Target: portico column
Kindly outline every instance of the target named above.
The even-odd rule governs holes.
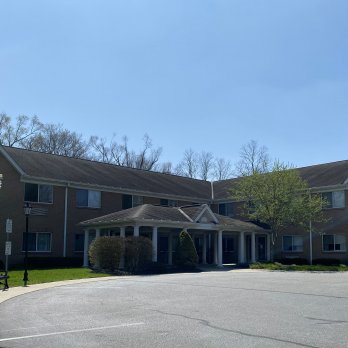
[[[100,229],[98,229],[100,228],[96,229],[96,237],[94,238],[99,238],[100,236]]]
[[[267,261],[271,261],[271,235],[269,234],[267,234]]]
[[[214,237],[214,264],[217,265],[218,263],[218,236],[216,231],[215,230]]]
[[[222,232],[220,229],[218,232],[218,267],[223,267],[223,263],[222,246]]]
[[[173,257],[172,259],[173,253],[173,249],[172,251],[173,247],[172,238],[172,233],[169,233],[168,242],[168,264],[171,265],[173,264]]]
[[[120,261],[119,268],[122,269],[125,267],[125,261],[124,248],[120,259]],[[120,238],[125,238],[125,227],[120,227]]]
[[[157,262],[157,247],[158,241],[157,243],[158,237],[158,230],[157,226],[155,226],[153,227],[152,236],[152,260],[153,262]]]
[[[245,263],[245,239],[244,232],[240,232],[239,237],[239,263],[241,264]]]
[[[255,244],[256,246],[255,239],[255,232],[252,232],[251,235],[251,261],[252,263],[256,262],[256,252],[255,248],[256,250]]]
[[[84,233],[84,252],[83,267],[88,267],[88,256],[89,238],[89,230],[85,230]]]
[[[202,259],[202,264],[206,264],[207,263],[206,259],[207,253],[207,240],[205,232],[203,235],[203,242]]]
[[[134,227],[134,234],[133,232],[134,237],[139,237],[139,226],[137,225],[135,226]]]

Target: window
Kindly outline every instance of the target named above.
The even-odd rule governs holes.
[[[223,203],[219,204],[219,214],[222,215],[226,216],[233,217],[234,213],[233,212],[233,204],[231,203]]]
[[[77,207],[100,208],[101,206],[101,191],[85,190],[80,189],[76,191],[76,195]]]
[[[136,195],[132,196],[133,203],[133,207],[135,207],[143,204],[143,196],[134,196]]]
[[[53,189],[52,185],[45,185],[39,184],[25,183],[25,195],[24,200],[28,202],[48,203],[52,203],[53,201]]]
[[[122,195],[122,209],[127,209],[132,208],[132,196],[130,195]]]
[[[28,233],[28,251],[33,252],[50,252],[51,250],[51,233],[43,232],[37,232],[33,233]],[[25,251],[25,233],[23,233],[23,251]]]
[[[143,196],[139,196],[133,195],[135,196],[129,195],[122,195],[122,209],[127,209],[138,206],[143,204]]]
[[[175,200],[165,199],[161,199],[160,201],[160,205],[163,206],[176,207],[178,206],[178,202]]]
[[[302,252],[303,250],[303,236],[298,236],[292,235],[294,236],[283,236],[283,251],[288,252]]]
[[[346,251],[346,237],[343,235],[323,235],[322,239],[323,247],[323,251],[329,252],[340,251]]]
[[[345,206],[345,192],[343,191],[335,191],[331,192],[324,192],[322,193],[322,197],[326,202],[325,208],[329,209],[332,208],[344,208]]]
[[[77,252],[83,252],[84,250],[84,234],[75,234],[74,245],[74,251]]]

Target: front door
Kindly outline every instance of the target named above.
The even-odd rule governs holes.
[[[257,239],[257,250],[258,254],[257,257],[258,261],[265,261],[266,259],[266,237],[264,236],[258,236]]]

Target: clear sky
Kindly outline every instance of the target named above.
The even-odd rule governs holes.
[[[252,139],[268,147],[271,155],[298,166],[348,159],[348,0],[139,0],[61,0],[57,1],[37,0],[11,1],[0,2],[0,111],[15,117],[19,114],[36,115],[45,123],[63,123],[65,127],[88,136],[95,134],[106,137],[128,135],[132,147],[139,148],[143,134],[147,131],[156,146],[163,146],[163,161],[179,161],[185,149],[204,150],[233,161],[237,160],[240,147]]]

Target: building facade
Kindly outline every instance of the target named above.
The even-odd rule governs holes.
[[[31,257],[80,258],[82,264],[87,243],[97,235],[132,235],[143,234],[154,240],[154,227],[157,228],[156,248],[158,261],[170,263],[177,233],[184,228],[192,233],[201,261],[215,264],[232,263],[243,263],[269,259],[270,247],[269,231],[261,229],[257,230],[250,224],[247,229],[236,223],[241,220],[236,205],[229,199],[229,189],[234,179],[212,182],[171,175],[134,169],[92,161],[77,159],[7,147],[0,147],[0,171],[3,175],[3,186],[0,192],[0,259],[4,259],[5,233],[5,219],[10,218],[13,222],[13,232],[10,237],[12,244],[11,264],[21,263],[23,259],[23,236],[25,229],[24,203],[29,202],[33,208],[29,221],[29,251]],[[332,219],[318,231],[313,232],[313,259],[337,259],[344,263],[348,263],[346,244],[348,224],[346,203],[347,195],[348,161],[338,162],[298,169],[314,191],[323,194],[331,204],[325,212]],[[88,227],[80,223],[139,206],[158,206],[167,207],[171,212],[181,207],[189,211],[209,208],[208,216],[213,213],[218,222],[222,215],[231,218],[236,224],[228,226],[210,221],[191,221],[168,221],[151,225],[140,221],[129,223],[125,221],[117,226],[104,225]],[[298,258],[309,259],[309,242],[308,233],[294,229],[287,231],[276,240],[274,250],[274,258]]]

